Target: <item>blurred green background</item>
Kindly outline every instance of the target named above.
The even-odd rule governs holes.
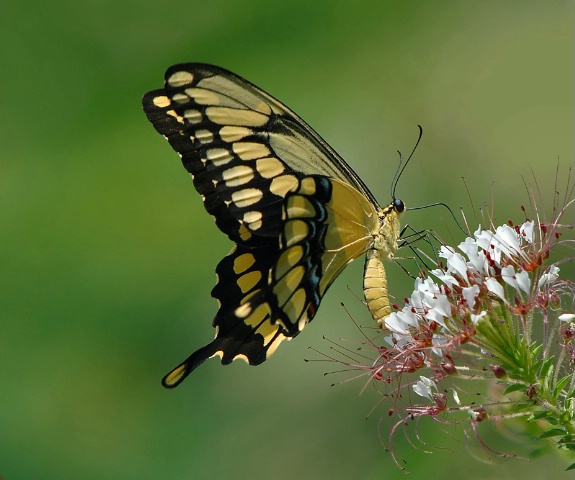
[[[466,179],[476,208],[490,201],[498,220],[522,219],[519,205],[528,202],[520,174],[532,181],[532,169],[550,210],[558,156],[563,178],[573,161],[574,67],[573,1],[506,1],[366,2],[302,1],[53,1],[3,2],[0,19],[0,129],[1,315],[0,474],[6,479],[148,479],[259,478],[291,479],[404,478],[380,443],[377,425],[387,437],[387,405],[365,418],[380,398],[370,387],[360,396],[362,380],[329,387],[346,375],[322,376],[339,365],[303,362],[303,358],[319,358],[308,347],[330,351],[322,336],[359,338],[359,334],[338,303],[345,302],[358,322],[369,324],[369,318],[352,293],[361,294],[362,260],[351,266],[330,290],[314,322],[294,341],[281,347],[272,360],[254,369],[240,362],[224,368],[215,360],[206,363],[176,391],[164,391],[159,382],[163,374],[212,337],[214,267],[231,245],[216,229],[176,155],[146,120],[139,102],[144,92],[161,86],[165,69],[176,62],[201,61],[223,66],[251,80],[298,112],[356,169],[383,204],[389,200],[389,183],[397,162],[397,149],[407,155],[417,139],[417,124],[424,126],[424,139],[396,191],[409,207],[439,201],[471,209],[461,177]],[[568,462],[552,455],[531,462],[514,460],[489,465],[473,460],[467,451],[462,427],[450,432],[424,422],[418,432],[430,443],[450,447],[428,455],[414,450],[399,433],[396,444],[413,477],[485,479],[496,478],[573,478],[562,471]],[[416,228],[434,228],[448,238],[455,228],[444,210],[428,209],[403,217]],[[398,267],[388,267],[391,292],[401,298],[409,293],[411,282]],[[499,449],[512,454],[522,446],[493,439]]]

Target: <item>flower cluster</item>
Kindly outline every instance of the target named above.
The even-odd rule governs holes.
[[[386,335],[382,343],[380,339],[367,342],[377,353],[373,362],[345,361],[346,365],[368,376],[373,383],[385,385],[385,397],[394,399],[389,415],[399,415],[399,420],[391,429],[389,443],[393,453],[393,434],[407,421],[428,417],[442,423],[467,422],[468,428],[485,448],[489,449],[479,435],[477,427],[481,422],[520,419],[539,428],[539,437],[551,439],[560,448],[575,452],[575,344],[574,283],[560,277],[562,263],[573,262],[574,240],[563,238],[563,232],[570,226],[558,223],[571,201],[549,222],[527,220],[520,224],[511,223],[490,229],[479,228],[455,248],[444,245],[438,248],[438,267],[416,279],[413,293],[405,301],[405,306],[385,319]],[[466,398],[468,389],[461,387],[466,380],[483,381],[497,387],[483,396],[483,402]],[[560,255],[557,261],[549,260],[556,254]]]

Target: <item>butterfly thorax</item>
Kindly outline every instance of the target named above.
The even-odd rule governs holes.
[[[400,223],[399,219],[403,209],[398,210],[394,200],[388,207],[379,210],[379,229],[374,235],[373,246],[366,252],[366,259],[363,284],[365,301],[374,319],[380,328],[384,328],[384,319],[391,314],[391,308],[388,296],[386,273],[383,261],[393,259],[398,246],[397,242],[400,234]]]

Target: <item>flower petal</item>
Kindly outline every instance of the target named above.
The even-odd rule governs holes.
[[[481,319],[487,315],[487,312],[484,310],[479,313],[481,314],[475,314],[471,313],[471,319],[474,325],[478,323]]]
[[[521,233],[523,239],[529,243],[533,243],[533,238],[535,221],[528,221],[523,224],[520,228],[520,235]]]
[[[514,266],[510,265],[507,266],[502,268],[501,272],[501,276],[503,281],[519,292],[519,286],[516,278]]]
[[[530,294],[531,284],[531,279],[528,272],[524,270],[522,270],[515,275],[519,288],[525,292],[526,294]]]
[[[432,398],[432,388],[437,388],[434,381],[423,376],[420,376],[420,380],[412,387],[415,393],[423,397],[425,397],[431,400]]]
[[[571,321],[575,319],[575,314],[569,313],[564,313],[558,317],[558,320],[563,322],[567,322]]]
[[[506,301],[504,289],[502,285],[495,279],[495,278],[491,277],[485,280],[485,284],[488,290],[502,299]]]
[[[478,285],[474,285],[471,287],[466,287],[462,289],[462,294],[469,308],[473,309],[475,305],[476,299],[480,291],[480,289]]]
[[[548,271],[542,275],[541,276],[538,282],[538,288],[540,289],[547,285],[552,283],[558,278],[560,269],[556,266],[555,265],[551,265]]]

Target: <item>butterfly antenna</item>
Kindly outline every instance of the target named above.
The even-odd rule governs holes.
[[[401,154],[399,151],[400,157],[400,163],[393,178],[392,183],[391,198],[395,200],[395,190],[400,177],[414,154],[421,140],[423,132],[421,125],[418,125],[419,133],[417,141],[413,149],[405,163],[404,163],[402,167],[402,159]]]
[[[395,187],[400,170],[402,171],[403,156],[402,155],[401,151],[398,150],[397,152],[399,156],[399,163],[392,179],[392,181],[390,185],[390,195],[392,199],[395,199],[394,195]]]
[[[434,203],[422,206],[414,207],[412,207],[405,209],[410,211],[415,210],[427,208],[437,206],[442,206],[446,208],[450,213],[453,219],[460,230],[466,235],[468,235],[468,234],[462,227],[451,208],[446,204],[442,202],[436,202],[438,203]]]

